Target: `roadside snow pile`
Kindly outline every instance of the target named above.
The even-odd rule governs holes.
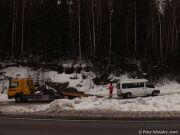
[[[1,112],[10,113],[29,113],[40,112],[45,110],[50,106],[47,104],[40,105],[36,104],[32,105],[33,104],[28,104],[24,105],[20,104],[8,105],[8,104],[5,106],[0,106],[0,108]]]
[[[0,94],[0,101],[10,101],[8,98],[7,94]]]
[[[73,107],[73,102],[70,100],[64,99],[60,99],[62,100],[56,100],[49,104],[49,106],[46,110],[46,111],[51,112],[60,112],[58,111],[64,110],[73,109],[74,105]]]
[[[85,111],[89,113],[96,112],[102,112],[106,113],[121,112],[159,112],[159,111],[163,112],[167,112],[180,111],[180,94],[175,94],[173,95],[167,95],[155,97],[141,98],[142,97],[131,99],[125,99],[121,100],[104,98],[91,97],[83,98],[78,98],[71,100],[66,99],[62,99],[56,100],[48,104],[24,104],[26,105],[20,104],[16,104],[4,106],[0,106],[0,110],[3,112],[27,113],[30,112],[30,113],[39,112],[45,112],[54,114],[54,113],[58,114],[64,111],[73,111],[71,112],[80,111]]]
[[[49,105],[46,110],[48,112],[56,112],[64,110],[80,110],[103,111],[109,112],[114,111],[180,111],[180,94],[175,94],[173,95],[168,95],[155,97],[141,98],[142,97],[131,99],[118,100],[112,99],[110,100],[106,98],[89,97],[85,98],[77,98],[73,100],[61,99],[63,100],[56,100],[49,104]]]

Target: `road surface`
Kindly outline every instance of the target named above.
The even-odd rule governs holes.
[[[179,135],[180,133],[180,121],[127,121],[84,121],[56,120],[44,120],[22,119],[4,118],[0,118],[0,135],[166,135],[167,133],[170,135]]]

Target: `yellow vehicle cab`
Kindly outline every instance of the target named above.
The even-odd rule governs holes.
[[[32,92],[33,94],[35,90],[35,86],[32,80],[33,79],[28,78],[26,79],[14,79],[10,80],[10,82],[8,92],[8,98],[11,99],[9,98],[14,98],[20,94],[23,95],[27,95],[27,96],[32,94]]]

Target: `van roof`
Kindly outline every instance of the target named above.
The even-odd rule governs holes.
[[[148,82],[148,80],[144,79],[120,79],[120,83],[131,83],[144,82]]]

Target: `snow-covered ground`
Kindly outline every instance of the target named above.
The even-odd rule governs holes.
[[[90,72],[83,72],[88,77],[85,79],[82,78],[82,74],[77,74],[78,79],[69,79],[75,76],[72,74],[59,74],[55,71],[46,71],[42,72],[41,70],[35,71],[29,68],[25,67],[9,67],[1,70],[0,69],[0,73],[4,73],[0,77],[0,92],[3,91],[5,92],[0,93],[0,101],[9,101],[6,94],[8,86],[8,77],[17,78],[25,78],[30,76],[35,80],[38,78],[45,79],[50,78],[54,82],[69,82],[69,86],[77,88],[79,91],[83,91],[89,94],[105,96],[104,98],[89,97],[85,98],[77,98],[73,100],[63,99],[54,101],[49,104],[42,105],[22,106],[15,105],[11,106],[11,111],[20,112],[29,112],[46,111],[48,112],[62,110],[93,110],[120,111],[180,111],[180,86],[177,82],[167,81],[162,85],[157,87],[157,89],[161,90],[161,95],[157,97],[142,97],[130,99],[119,99],[117,96],[117,91],[115,88],[113,97],[110,101],[107,97],[108,95],[108,90],[106,85],[97,86],[93,84],[92,79],[96,76]],[[127,76],[120,76],[124,78],[127,78]],[[8,111],[9,108],[3,108]]]
[[[103,112],[109,113],[117,111],[118,112],[128,111],[133,112],[140,112],[144,111],[149,112],[158,112],[160,111],[165,112],[163,111],[168,112],[180,111],[180,94],[175,94],[171,95],[167,95],[155,97],[151,97],[143,98],[142,97],[131,99],[126,99],[120,100],[116,99],[100,98],[94,97],[80,98],[72,99],[74,100],[62,99],[56,100],[48,104],[31,104],[23,105],[15,104],[8,106],[0,107],[1,111],[4,112],[26,113],[29,112],[39,112],[56,113],[60,112],[64,110],[75,111],[84,111]]]
[[[64,109],[83,110],[92,110],[99,111],[97,110],[116,111],[180,111],[180,94],[175,94],[173,95],[169,95],[154,97],[143,98],[141,97],[133,99],[129,99],[121,100],[113,99],[109,100],[108,98],[99,98],[95,97],[81,98],[77,98],[71,101],[72,100],[65,100],[67,99],[60,100],[56,100],[49,104],[49,105],[46,110],[49,111],[58,111],[58,109]]]

